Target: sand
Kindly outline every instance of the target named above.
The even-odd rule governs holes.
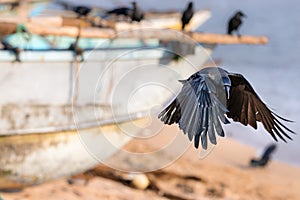
[[[72,184],[68,183],[69,178],[64,178],[52,181],[39,185],[26,188],[20,192],[10,193],[1,193],[3,200],[46,200],[55,199],[74,200],[85,199],[89,200],[110,199],[126,199],[130,200],[137,199],[200,199],[257,200],[261,199],[284,200],[296,200],[300,199],[300,168],[298,167],[275,161],[273,161],[265,168],[252,168],[248,167],[249,159],[255,155],[255,149],[251,147],[241,144],[229,138],[219,140],[217,147],[204,159],[199,159],[199,151],[191,147],[186,151],[184,155],[167,167],[154,172],[146,173],[150,181],[150,186],[145,190],[135,189],[130,182],[128,173],[120,172],[101,164],[94,169],[82,174],[73,177]],[[145,142],[139,142],[135,140],[126,145],[125,149],[138,151],[147,149],[157,145],[164,140],[157,137],[153,139]]]

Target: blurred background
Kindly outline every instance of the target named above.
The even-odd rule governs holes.
[[[298,184],[293,176],[300,177],[299,167],[300,163],[300,106],[299,102],[300,96],[300,69],[299,65],[300,41],[300,20],[299,13],[300,1],[292,0],[285,2],[278,0],[261,1],[257,0],[249,1],[229,0],[225,1],[213,0],[194,1],[195,10],[211,10],[211,18],[194,31],[209,33],[226,34],[228,20],[239,10],[246,14],[240,29],[240,35],[267,36],[270,41],[265,45],[247,45],[239,44],[226,45],[218,44],[210,57],[228,71],[243,74],[252,85],[263,101],[277,114],[294,122],[285,124],[297,134],[290,134],[294,140],[287,143],[281,141],[277,142],[278,146],[272,158],[280,162],[273,164],[271,169],[250,171],[246,166],[252,156],[257,156],[261,155],[266,146],[275,142],[260,124],[258,130],[233,122],[229,125],[224,125],[226,138],[220,142],[220,146],[203,160],[199,161],[199,151],[193,149],[186,152],[190,160],[186,163],[179,159],[179,165],[171,163],[162,174],[153,172],[147,175],[152,182],[148,188],[151,192],[147,191],[141,194],[140,198],[148,195],[152,196],[152,191],[161,196],[171,199],[176,199],[176,189],[181,188],[184,194],[182,199],[198,199],[188,195],[199,190],[201,194],[218,199],[225,198],[227,194],[230,199],[243,199],[243,195],[251,194],[249,199],[261,199],[291,197],[290,199],[298,199],[294,197],[299,195],[296,190]],[[114,183],[107,183],[103,180],[92,182],[92,187],[99,188],[104,184],[109,196],[109,188],[117,189],[124,186],[132,186],[133,174],[126,175],[104,166],[99,167],[82,175],[86,177],[97,176],[119,181],[120,185],[114,185]],[[184,0],[143,0],[137,1],[143,11],[152,11],[156,12],[171,11],[182,12],[190,1]],[[131,0],[114,0],[108,1],[86,0],[84,2],[75,0],[66,0],[62,2],[77,6],[101,7],[103,10],[130,5]],[[87,193],[95,198],[97,190],[89,191],[73,185],[73,179],[59,179],[56,187],[73,187],[78,190],[80,195],[74,194],[79,198],[83,193]],[[63,1],[52,1],[52,3],[39,6],[32,10],[30,17],[39,16],[45,8],[50,9],[63,10],[63,6],[56,4]],[[140,143],[131,142],[124,149],[135,151],[148,149]],[[164,188],[168,181],[179,178],[169,192],[160,193],[160,187]],[[93,77],[84,83],[87,88],[92,81],[98,81],[95,74],[88,72],[85,77]],[[206,192],[191,187],[199,183],[207,186]],[[288,191],[282,192],[288,182],[294,193],[289,197]],[[33,187],[34,200],[39,198],[39,189]],[[69,80],[69,74],[67,70],[76,69],[75,64],[63,71]],[[20,194],[29,199],[31,188]],[[269,184],[275,183],[271,188],[279,194],[269,194]],[[47,185],[43,186],[48,192],[56,186]],[[287,168],[279,163],[293,164],[292,168]],[[6,196],[10,199],[19,199],[18,195]],[[94,109],[88,108],[90,112],[82,113],[85,118]],[[72,109],[67,108],[66,113],[72,117]],[[13,148],[9,146],[4,148],[8,154]],[[39,77],[40,81],[51,79],[45,75],[45,77]],[[155,75],[156,71],[152,70],[145,75]],[[126,61],[130,65],[136,65],[134,60]],[[177,128],[172,127],[170,130],[180,134]],[[150,41],[148,45],[153,47],[158,44]],[[63,84],[63,82],[53,81],[53,84]],[[73,59],[70,53],[66,59]],[[135,74],[127,80],[134,80]],[[131,43],[133,47],[141,43]],[[141,165],[151,164],[141,161]],[[243,191],[239,196],[235,196],[239,191]],[[2,175],[11,172],[1,171]],[[67,197],[69,192],[62,190]],[[94,146],[99,147],[96,139]],[[121,43],[122,49],[127,44]],[[26,94],[33,91],[22,91]],[[86,92],[93,94],[95,90]],[[121,96],[115,98],[121,101]],[[225,162],[226,159],[235,162]],[[237,177],[242,177],[240,183]],[[243,186],[249,183],[249,188]],[[36,89],[40,86],[35,83]],[[54,92],[55,88],[48,91]],[[185,71],[186,75],[191,71]],[[58,79],[64,80],[58,75]],[[63,170],[69,170],[64,166]],[[222,195],[218,197],[220,190]],[[51,65],[47,67],[52,70]],[[76,110],[82,114],[80,109]],[[47,198],[51,199],[49,193]],[[30,170],[30,166],[25,169]],[[62,194],[58,193],[57,197]]]

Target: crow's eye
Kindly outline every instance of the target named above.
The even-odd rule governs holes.
[[[226,86],[231,86],[231,81],[229,77],[222,77],[223,84]]]

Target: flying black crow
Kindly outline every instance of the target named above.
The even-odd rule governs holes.
[[[186,80],[179,81],[184,85],[178,95],[158,116],[164,123],[169,125],[174,123],[178,123],[179,127],[188,137],[191,142],[193,138],[195,147],[198,148],[200,139],[203,149],[207,149],[207,136],[212,144],[216,144],[216,134],[223,137],[224,133],[221,123],[227,124],[230,123],[226,117],[230,118],[245,125],[249,125],[257,130],[257,121],[262,123],[267,132],[277,141],[277,136],[281,139],[286,142],[286,138],[293,140],[285,131],[295,133],[285,126],[280,120],[292,122],[281,117],[269,109],[256,93],[248,81],[240,74],[231,73],[219,67],[207,67],[195,73]]]
[[[242,17],[246,17],[246,16],[243,12],[239,11],[237,12],[236,12],[234,16],[229,20],[228,24],[228,28],[227,33],[231,35],[233,31],[236,31],[238,35],[239,36],[240,36],[239,31],[239,27],[241,26],[242,22]]]
[[[255,167],[262,167],[266,166],[271,158],[271,154],[275,151],[277,147],[276,144],[270,144],[272,145],[268,145],[264,151],[264,152],[260,159],[251,159],[250,164],[250,166]]]
[[[182,14],[181,23],[182,21],[182,29],[183,31],[185,27],[190,21],[193,16],[194,13],[193,8],[193,2],[189,2],[188,6],[187,7]]]

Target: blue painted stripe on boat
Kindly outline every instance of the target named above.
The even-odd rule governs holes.
[[[143,59],[151,59],[170,58],[174,55],[167,52],[167,49],[163,48],[118,48],[114,49],[112,48],[110,49],[104,49],[86,50],[84,53],[84,57],[86,61],[98,61],[109,60],[113,59],[117,57],[122,60]],[[74,55],[73,51],[67,50],[26,50],[20,53],[20,58],[22,62],[70,62],[74,61]],[[14,54],[10,51],[2,50],[0,53],[0,62],[11,62],[15,60]]]

